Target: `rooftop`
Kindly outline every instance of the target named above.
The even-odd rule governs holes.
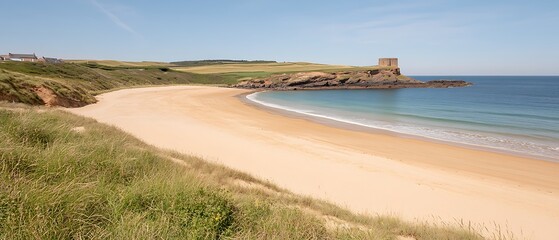
[[[37,59],[37,57],[34,53],[32,54],[17,54],[9,53],[8,56],[10,58],[32,58]]]

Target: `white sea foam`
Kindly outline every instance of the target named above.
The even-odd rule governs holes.
[[[350,119],[346,116],[337,116],[333,113],[319,113],[315,110],[292,107],[271,103],[258,99],[260,91],[246,96],[247,99],[258,104],[268,107],[310,116],[368,128],[385,130],[397,133],[423,137],[443,141],[469,145],[479,147],[488,148],[524,154],[528,153],[531,155],[559,160],[559,147],[524,141],[520,139],[475,132],[463,130],[427,127],[423,126],[406,124],[397,124],[389,122],[376,121],[371,119]]]
[[[342,118],[324,115],[315,113],[311,110],[305,110],[293,108],[288,107],[262,101],[255,98],[261,92],[257,92],[246,96],[246,98],[261,105],[282,110],[288,111],[320,118],[351,124],[360,126],[365,127],[393,131],[395,131],[389,128],[384,128],[380,126],[375,126],[355,121]]]

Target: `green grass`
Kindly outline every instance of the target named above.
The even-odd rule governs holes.
[[[93,63],[78,64],[74,63],[54,64],[19,62],[0,62],[0,100],[4,100],[39,105],[43,103],[34,90],[40,87],[51,89],[57,96],[84,103],[83,105],[95,102],[95,94],[117,89],[139,86],[167,85],[176,84],[213,84],[220,85],[236,83],[236,80],[230,77],[211,74],[200,74],[175,71],[163,66],[110,66]]]
[[[236,82],[255,78],[265,78],[275,74],[277,73],[259,71],[261,72],[239,72],[221,73],[216,75],[218,75],[225,78],[230,79]]]
[[[146,67],[155,66],[162,67],[171,66],[174,64],[163,62],[146,61],[138,62],[123,61],[111,60],[65,60],[65,62],[70,63],[81,63],[79,64],[88,63],[99,64],[101,65],[117,67]]]
[[[0,69],[7,71],[20,73],[33,76],[52,78],[71,84],[77,83],[84,84],[92,90],[104,90],[123,86],[146,85],[177,84],[228,84],[223,78],[213,75],[206,75],[191,73],[179,72],[163,66],[133,66],[129,67],[117,66],[110,66],[93,63],[89,63],[77,64],[73,63],[53,64],[5,61],[7,62],[0,62]]]
[[[248,80],[256,78],[263,78],[278,74],[288,74],[302,72],[311,72],[315,71],[322,72],[361,71],[359,70],[371,70],[390,67],[370,66],[357,67],[355,66],[333,65],[298,62],[286,62],[282,63],[270,62],[257,62],[235,63],[221,63],[217,62],[212,64],[185,66],[173,67],[170,68],[177,71],[201,74],[211,74],[220,76],[235,82],[244,80]]]
[[[398,236],[412,236],[417,239],[482,239],[473,230],[446,226],[435,226],[419,223],[407,223],[392,217],[373,217],[357,215],[328,203],[294,195],[273,185],[218,165],[211,164],[201,159],[172,152],[161,151],[145,144],[115,128],[61,111],[20,105],[3,104],[0,108],[0,239],[394,239]]]
[[[224,59],[220,60],[218,59],[216,60],[201,60],[187,61],[183,61],[171,62],[170,64],[177,66],[187,67],[200,66],[212,65],[227,64],[259,64],[272,63],[276,63],[276,61],[254,60],[255,61],[243,60],[232,60]]]
[[[184,67],[171,67],[178,71],[189,72],[203,74],[216,74],[231,73],[254,72],[281,73],[306,72],[313,71],[338,71],[351,70],[376,69],[380,67],[376,66],[360,67],[338,65],[333,65],[298,62],[288,62],[284,63],[256,63],[234,64],[230,63],[224,64],[217,64],[200,66]]]
[[[68,84],[64,81],[48,78],[40,77],[2,70],[0,70],[0,100],[19,102],[34,105],[40,105],[44,103],[34,90],[39,87],[45,87],[51,89],[56,94],[65,98],[70,99],[87,104],[92,103],[96,101],[92,94],[87,90],[87,86],[83,84]]]

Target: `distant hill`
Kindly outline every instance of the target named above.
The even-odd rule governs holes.
[[[256,60],[233,60],[221,59],[218,59],[214,60],[203,60],[183,61],[171,62],[171,64],[181,66],[203,66],[208,65],[227,64],[245,64],[266,63],[277,63],[276,61]]]

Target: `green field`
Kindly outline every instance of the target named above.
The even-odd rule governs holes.
[[[442,224],[437,226],[418,223],[407,223],[392,217],[374,217],[358,215],[328,203],[295,195],[266,182],[255,179],[245,174],[212,164],[198,158],[156,149],[114,128],[58,110],[22,105],[0,104],[0,239],[395,239],[400,236],[409,239],[482,239],[466,225],[458,228]]]
[[[124,61],[110,60],[66,60],[64,61],[68,63],[89,64],[96,64],[114,67],[148,67],[152,66],[159,67],[172,66],[172,64],[164,62],[145,61],[139,62]]]
[[[332,65],[311,63],[299,62],[286,62],[282,63],[233,63],[215,64],[199,66],[179,67],[170,67],[177,71],[187,72],[201,74],[212,74],[221,76],[228,79],[233,79],[237,81],[267,77],[275,74],[305,72],[332,72],[347,71],[370,70],[382,68],[378,66],[365,66],[361,67],[341,65]]]
[[[220,59],[222,60],[216,59],[218,60],[202,60],[186,61],[182,61],[172,62],[170,63],[176,66],[186,67],[203,66],[211,65],[228,64],[255,64],[272,63],[276,63],[276,61],[256,60],[234,60]]]
[[[376,66],[361,66],[333,65],[302,62],[286,62],[264,61],[230,60],[210,60],[188,61],[182,61],[169,63],[161,62],[130,62],[111,60],[68,60],[65,62],[89,65],[99,65],[109,67],[131,68],[154,67],[166,67],[179,72],[184,72],[205,75],[209,75],[213,77],[221,77],[223,80],[218,83],[227,83],[231,84],[241,80],[267,77],[275,74],[305,72],[312,72],[314,71],[327,72],[352,71],[377,69],[382,67]]]
[[[350,69],[355,68],[350,66],[317,64],[311,63],[293,63],[262,63],[240,64],[219,64],[202,66],[186,67],[173,67],[173,69],[180,71],[204,74],[227,73],[252,72],[267,72],[271,73],[294,72],[322,71],[336,69],[336,70],[343,69]]]

